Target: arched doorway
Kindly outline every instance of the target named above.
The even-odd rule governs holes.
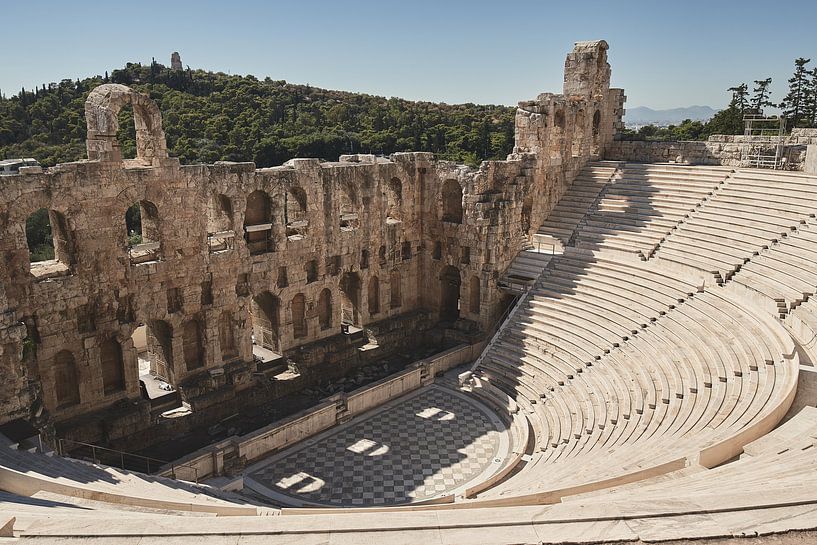
[[[440,277],[440,294],[441,298],[440,311],[440,318],[444,321],[455,321],[459,318],[460,306],[460,297],[461,277],[458,269],[452,266],[446,266],[442,271]]]

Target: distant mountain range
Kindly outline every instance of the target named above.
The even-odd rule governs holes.
[[[652,124],[661,125],[677,124],[686,119],[690,119],[694,121],[705,121],[711,118],[718,111],[708,106],[693,106],[660,110],[655,110],[648,107],[638,106],[640,107],[626,108],[624,121],[627,126]]]

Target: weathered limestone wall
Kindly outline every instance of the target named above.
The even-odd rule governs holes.
[[[605,159],[639,162],[684,162],[692,164],[708,164],[740,167],[745,165],[742,160],[743,151],[747,150],[751,153],[757,153],[759,149],[764,154],[775,154],[774,144],[760,143],[756,137],[737,135],[713,135],[706,141],[677,141],[663,142],[629,141],[624,140],[610,142],[604,154]],[[793,129],[791,134],[784,141],[783,157],[790,170],[803,170],[808,146],[817,144],[817,129]]]
[[[270,367],[253,357],[253,341],[290,360],[304,374],[332,376],[366,341],[397,347],[412,343],[405,324],[429,322],[416,333],[425,336],[438,322],[451,338],[477,337],[490,329],[506,301],[496,282],[528,235],[542,222],[583,164],[604,154],[622,120],[624,92],[610,88],[605,42],[581,42],[566,59],[565,95],[544,95],[519,105],[515,148],[507,161],[488,161],[476,169],[434,159],[429,153],[396,153],[388,159],[365,155],[345,156],[333,163],[298,158],[278,167],[257,170],[252,162],[183,166],[167,154],[159,109],[150,99],[120,85],[102,85],[92,92],[86,105],[89,160],[5,178],[0,186],[0,337],[0,423],[23,417],[40,426],[96,419],[112,438],[151,426],[151,409],[139,390],[137,351],[147,354],[152,366],[197,410],[223,403],[269,380]],[[26,218],[40,208],[48,209],[57,250],[55,261],[30,264],[25,231]],[[116,138],[118,110],[131,103],[137,131],[137,158],[123,161]],[[136,202],[141,208],[143,243],[130,249],[124,214]],[[364,328],[358,338],[342,333],[343,322]],[[134,333],[145,325],[147,347],[134,346]]]

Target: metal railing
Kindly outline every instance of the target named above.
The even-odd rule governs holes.
[[[86,449],[90,449],[90,453],[93,463],[102,464],[112,466],[117,466],[116,459],[119,461],[118,467],[124,470],[132,470],[133,464],[126,467],[125,460],[130,459],[143,463],[145,468],[144,473],[151,474],[151,467],[156,470],[169,465],[170,477],[176,480],[176,468],[185,468],[193,471],[194,478],[194,482],[198,484],[198,469],[194,466],[186,464],[178,464],[146,456],[126,452],[70,439],[60,438],[58,441],[58,455],[65,457],[69,457],[67,453],[66,446],[78,446]],[[104,460],[100,455],[102,454],[108,455]]]

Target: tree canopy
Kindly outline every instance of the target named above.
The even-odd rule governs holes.
[[[323,89],[281,81],[197,70],[174,71],[154,62],[147,66],[132,62],[112,73],[74,81],[67,79],[31,90],[23,89],[11,98],[0,97],[0,158],[33,157],[45,166],[84,158],[86,130],[83,106],[88,93],[97,85],[110,81],[127,85],[150,96],[160,106],[170,154],[187,164],[223,160],[256,162],[259,167],[276,166],[293,157],[315,157],[331,161],[346,153],[388,154],[400,151],[429,151],[444,159],[476,164],[485,159],[503,159],[512,150],[514,109],[506,106],[420,102]],[[131,112],[124,109],[120,114],[120,145],[126,159],[135,153],[135,134]]]

